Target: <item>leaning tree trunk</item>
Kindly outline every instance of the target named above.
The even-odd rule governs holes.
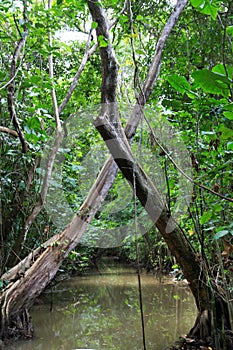
[[[190,331],[190,335],[195,335],[204,339],[215,335],[215,321],[217,321],[217,325],[220,329],[224,326],[227,330],[231,328],[228,308],[224,293],[221,294],[212,281],[209,281],[207,272],[204,267],[204,263],[194,251],[186,238],[186,235],[173,218],[161,199],[159,193],[154,185],[137,162],[133,155],[129,144],[124,132],[119,123],[117,108],[115,110],[115,115],[113,115],[113,106],[111,106],[112,120],[109,119],[108,107],[107,105],[104,114],[98,116],[95,120],[95,125],[102,136],[113,157],[122,173],[134,189],[139,200],[160,232],[167,244],[170,250],[183,270],[185,277],[189,281],[189,286],[195,299],[198,311],[198,315],[194,328]]]
[[[197,335],[202,338],[215,337],[216,346],[218,346],[218,338],[215,334],[216,326],[220,329],[230,329],[231,327],[228,306],[226,302],[224,293],[220,294],[213,282],[208,278],[208,274],[204,267],[204,262],[200,260],[187,240],[185,234],[172,217],[170,211],[166,207],[161,199],[158,191],[135,159],[124,131],[122,128],[118,111],[118,107],[115,88],[116,86],[118,66],[114,54],[109,46],[107,51],[100,48],[100,54],[102,62],[102,79],[101,96],[103,105],[99,116],[93,121],[104,140],[119,168],[125,177],[132,186],[138,198],[157,227],[167,244],[171,252],[176,258],[184,273],[196,302],[198,313],[196,322],[190,334]],[[87,2],[88,3],[93,20],[98,23],[97,31],[97,36],[104,36],[107,41],[109,38],[103,28],[104,17],[101,10],[98,6],[96,0]]]

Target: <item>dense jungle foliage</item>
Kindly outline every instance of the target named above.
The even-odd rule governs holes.
[[[10,113],[9,90],[14,80],[14,105],[20,127],[25,136],[28,152],[22,152],[20,140],[9,133],[1,133],[1,201],[2,205],[1,268],[2,272],[57,231],[45,209],[37,217],[26,238],[22,237],[26,220],[40,196],[40,158],[45,144],[55,128],[53,105],[50,93],[53,85],[56,92],[58,104],[61,104],[85,53],[85,42],[91,23],[85,2],[59,1],[49,8],[41,1],[2,1],[1,9],[1,126],[14,129],[14,122]],[[169,38],[164,54],[160,77],[150,100],[150,106],[166,116],[181,135],[190,153],[193,165],[193,180],[230,199],[232,189],[232,154],[233,150],[232,131],[233,108],[232,103],[232,9],[228,3],[216,2],[203,8],[200,1],[192,1],[195,8],[190,4]],[[166,2],[132,2],[134,34],[130,34],[129,21],[126,11],[119,16],[119,21],[111,29],[120,65],[122,80],[119,85],[119,96],[123,102],[133,101],[135,91],[143,80],[163,24],[166,20],[171,6]],[[180,223],[189,233],[188,239],[203,253],[212,256],[213,263],[219,259],[215,248],[221,254],[224,242],[230,243],[232,232],[232,203],[198,186],[194,186],[189,212]],[[66,152],[65,174],[63,188],[71,206],[76,210],[82,199],[78,185],[78,179],[82,161],[93,146],[101,142],[97,132],[93,132],[91,124],[79,132],[80,136],[72,150]],[[100,64],[97,50],[90,57],[69,102],[60,116],[63,123],[72,115],[100,102]],[[158,233],[151,229],[146,237],[140,239],[141,261],[151,267],[163,266],[170,260],[169,253]],[[112,218],[102,212],[95,220],[96,224],[107,228],[133,219],[133,202],[126,210]],[[166,157],[160,161],[167,183],[167,196],[172,207],[176,190],[176,178],[172,177],[172,167]],[[71,267],[76,260],[85,266],[89,258],[102,253],[95,249],[77,248],[78,255],[71,254]],[[125,239],[125,245],[116,251],[131,260],[135,259],[134,241]],[[113,19],[123,4],[115,2],[105,5]],[[135,63],[132,58],[132,36],[134,41],[138,74],[137,81],[133,86]],[[54,61],[54,80],[49,77],[48,58],[52,53]],[[25,44],[16,60],[16,53],[18,42],[25,37]],[[68,40],[72,33],[83,33],[78,40]],[[116,183],[109,196],[117,198],[118,187]],[[143,142],[149,144],[150,134],[144,136]],[[53,46],[49,45],[49,35],[53,35]],[[139,129],[137,140],[141,142]]]

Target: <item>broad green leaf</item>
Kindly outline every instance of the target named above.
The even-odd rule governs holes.
[[[219,74],[213,72],[206,69],[201,69],[203,70],[196,71],[191,75],[194,79],[196,85],[203,89],[204,92],[221,95],[225,97],[227,97],[230,95],[230,91],[228,87],[229,83],[229,82],[228,78]]]
[[[224,111],[226,112],[223,112],[223,114],[227,119],[232,120],[233,120],[233,112],[228,111]]]
[[[191,0],[191,4],[199,11],[204,14],[209,15],[215,20],[217,16],[220,2],[219,0]]]
[[[219,231],[215,234],[213,238],[214,240],[218,240],[219,238],[223,237],[229,233],[229,231],[227,230],[222,230],[220,231]]]
[[[119,22],[123,24],[129,21],[129,20],[128,16],[124,15],[120,15],[119,18]]]
[[[183,94],[186,93],[192,98],[194,97],[194,93],[191,91],[191,87],[189,83],[184,77],[177,74],[172,74],[174,75],[170,75],[167,79],[174,89]]]
[[[214,66],[212,70],[212,72],[225,76],[226,78],[228,77],[232,77],[233,73],[233,67],[232,67],[229,65],[218,64],[219,65]],[[229,79],[229,83],[231,83],[231,79]]]
[[[138,50],[137,48],[136,53],[140,55],[144,55],[145,53],[143,50],[139,49]]]
[[[212,217],[212,211],[207,211],[209,212],[205,212],[202,216],[201,215],[200,222],[202,225],[208,222]]]
[[[233,139],[233,129],[228,128],[223,125],[220,125],[218,129],[218,132],[222,133],[221,134],[220,138],[223,140],[232,139]]]
[[[218,12],[218,7],[215,3],[214,5],[214,1],[206,1],[206,3],[202,10],[200,11],[204,14],[209,15],[215,20],[217,16]]]
[[[233,112],[233,103],[231,103],[227,105],[226,106],[225,104],[223,109],[226,111],[230,111]]]

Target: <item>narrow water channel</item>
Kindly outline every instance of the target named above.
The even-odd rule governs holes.
[[[73,277],[56,285],[52,291],[45,293],[40,304],[34,306],[31,313],[36,333],[35,339],[28,341],[21,341],[7,347],[6,350],[72,350],[76,349],[137,350],[143,349],[140,313],[138,294],[138,282],[135,269],[115,262],[110,268],[108,264],[103,264],[99,271],[93,272],[81,277]],[[185,334],[193,325],[196,314],[196,310],[193,298],[187,287],[181,287],[156,278],[149,274],[142,274],[142,290],[147,350],[161,350],[175,342],[181,334]]]

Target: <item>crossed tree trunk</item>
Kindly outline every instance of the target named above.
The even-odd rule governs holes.
[[[106,162],[88,195],[78,212],[73,217],[71,221],[61,233],[53,237],[27,256],[24,260],[1,277],[2,281],[8,281],[8,285],[1,295],[1,336],[4,341],[16,328],[20,336],[32,336],[33,331],[28,312],[34,301],[54,277],[61,264],[71,250],[75,248],[113,184],[116,175],[119,167],[125,177],[135,189],[137,196],[164,238],[169,248],[182,268],[185,276],[189,282],[190,288],[195,298],[197,307],[199,313],[192,333],[203,337],[213,335],[212,308],[213,299],[221,307],[220,314],[224,316],[224,320],[229,327],[229,315],[224,301],[221,296],[216,297],[213,293],[213,286],[209,285],[205,270],[186,239],[184,233],[175,222],[161,200],[158,191],[134,157],[128,140],[134,136],[138,124],[143,115],[143,108],[151,93],[159,73],[162,54],[167,39],[188,0],[178,0],[177,5],[166,24],[156,47],[154,58],[130,119],[124,131],[119,120],[116,94],[118,66],[114,51],[111,44],[106,47],[99,47],[102,66],[102,79],[101,96],[102,110],[93,122],[105,141],[111,140],[114,142],[106,142],[112,155]],[[98,23],[97,36],[101,35],[109,41],[108,25],[105,13],[96,0],[91,0],[88,4],[93,20]]]

